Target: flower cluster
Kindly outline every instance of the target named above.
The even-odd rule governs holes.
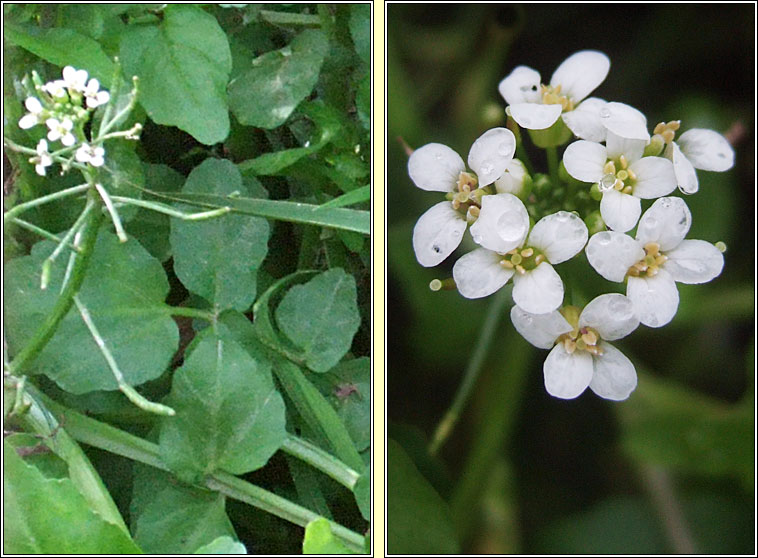
[[[23,102],[28,112],[19,121],[19,128],[28,129],[43,123],[48,127],[47,140],[42,139],[37,146],[37,155],[30,159],[39,175],[46,175],[46,167],[53,165],[53,157],[48,150],[48,142],[61,142],[64,151],[82,141],[81,147],[76,151],[76,160],[96,167],[104,165],[104,149],[100,146],[92,147],[86,143],[83,128],[91,113],[94,109],[109,102],[110,94],[106,91],[100,89],[99,81],[95,78],[88,79],[88,73],[84,70],[79,70],[67,65],[62,72],[63,79],[56,80],[43,84],[36,73],[32,74],[37,96],[30,96]]]
[[[555,397],[573,399],[589,388],[598,395],[609,400],[626,400],[638,384],[634,364],[609,342],[626,337],[640,325],[662,327],[673,319],[680,303],[676,283],[704,283],[720,275],[724,262],[722,250],[707,241],[686,239],[693,218],[684,200],[672,193],[692,194],[699,188],[695,169],[724,172],[734,165],[734,152],[724,137],[713,130],[691,129],[678,136],[680,120],[657,124],[650,134],[644,113],[626,104],[588,96],[605,80],[611,66],[607,56],[594,50],[574,53],[559,66],[546,86],[534,69],[518,65],[497,87],[507,104],[508,126],[488,130],[473,143],[468,155],[468,168],[454,150],[436,142],[412,151],[407,168],[414,185],[424,190],[445,193],[445,201],[439,201],[420,217],[413,231],[413,247],[419,264],[428,267],[440,264],[459,247],[468,228],[476,248],[459,258],[452,267],[452,280],[461,295],[471,299],[489,296],[513,280],[511,320],[516,330],[535,347],[551,350],[543,366],[546,390]],[[582,307],[575,302],[584,300],[582,277],[571,277],[571,301],[565,302],[564,279],[554,267],[583,253],[593,270],[611,283],[626,283],[626,293],[601,293]],[[535,145],[547,149],[550,174],[528,173],[525,161],[513,158],[522,135],[518,127],[525,129]],[[567,143],[559,169],[555,149]]]

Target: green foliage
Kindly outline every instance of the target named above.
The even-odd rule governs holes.
[[[6,181],[4,319],[7,348],[4,391],[8,428],[21,430],[8,439],[24,457],[6,450],[6,551],[55,553],[274,554],[325,544],[347,553],[364,553],[371,509],[369,461],[370,451],[369,308],[370,228],[370,6],[293,4],[279,5],[147,4],[7,4],[3,6],[6,43],[4,71],[5,145],[11,170]],[[72,122],[73,146],[51,139],[41,155],[48,113]],[[318,516],[327,518],[327,538],[303,540],[303,529]],[[345,400],[334,393],[345,383],[357,386]],[[336,313],[338,326],[330,329],[323,311]],[[36,97],[46,112],[34,120],[36,104],[27,98]],[[88,72],[87,81],[67,70],[67,65]],[[103,165],[91,157],[102,146]]]
[[[328,521],[323,518],[319,518],[310,522],[306,527],[303,545],[303,554],[351,554],[352,552],[336,538],[332,532]]]

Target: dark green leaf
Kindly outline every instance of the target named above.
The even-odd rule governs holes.
[[[11,445],[4,441],[4,482],[3,499],[4,533],[3,552],[12,554],[138,554],[140,550],[125,531],[105,520],[91,509],[69,479],[54,480],[45,478],[35,467],[24,463]]]
[[[273,383],[269,364],[263,355],[252,355],[234,342],[217,338],[207,329],[181,368],[175,372],[168,404],[176,410],[177,415],[163,422],[160,435],[161,459],[183,479],[196,480],[219,468],[235,474],[242,474],[261,468],[280,446],[286,434],[284,404]]]
[[[371,516],[371,483],[370,468],[367,467],[358,480],[353,488],[353,492],[358,506],[364,519],[370,522]]]
[[[138,75],[140,92],[139,100],[152,120],[159,124],[173,125],[187,132],[203,144],[213,144],[224,140],[229,133],[226,87],[232,67],[231,53],[226,35],[212,16],[196,6],[169,4],[163,12],[163,19],[158,25],[132,25],[125,31],[121,44],[121,59],[127,76]]]
[[[231,308],[243,311],[248,309],[256,297],[256,277],[258,268],[266,255],[269,232],[268,222],[262,218],[231,214],[203,221],[186,221],[172,218],[170,239],[174,257],[174,268],[180,280],[190,291],[203,297],[219,309]],[[183,188],[185,194],[207,193],[222,196],[243,190],[242,178],[235,165],[226,160],[208,159],[195,169],[188,178]],[[183,205],[182,210],[190,209]]]
[[[370,67],[371,61],[371,14],[372,4],[353,4],[351,7],[351,12],[349,25],[351,34],[356,51],[366,65]]]
[[[387,440],[387,552],[391,554],[457,554],[459,547],[447,504],[419,472],[413,462],[398,443],[391,439]]]
[[[262,55],[253,61],[253,67],[230,84],[229,89],[229,102],[231,110],[242,124],[270,129],[283,124],[302,100],[310,94],[318,78],[320,68],[327,51],[328,42],[320,30],[304,30],[289,45],[279,50]]]
[[[89,311],[96,326],[120,368],[128,385],[137,385],[161,375],[169,363],[178,345],[178,331],[163,302],[169,289],[165,273],[160,263],[146,252],[135,239],[122,245],[113,234],[101,231],[79,297]],[[65,257],[59,257],[52,268],[49,287],[40,291],[40,272],[43,260],[53,251],[55,244],[47,240],[34,245],[31,255],[8,262],[5,277],[6,312],[8,341],[12,352],[17,352],[32,336],[54,305],[59,293],[67,262]],[[73,393],[117,389],[118,385],[76,308],[72,307],[55,334],[36,360],[32,371],[45,374],[64,389]]]
[[[277,308],[276,313],[277,324],[287,337],[301,350],[306,363],[310,369],[319,372],[326,372],[336,364],[349,350],[354,336],[360,325],[360,316],[357,308],[355,279],[337,267],[318,275],[306,284],[292,287]]]

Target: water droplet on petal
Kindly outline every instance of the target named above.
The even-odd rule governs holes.
[[[524,224],[521,212],[514,210],[506,210],[498,219],[496,225],[498,235],[505,241],[512,241],[517,240],[524,234]]]
[[[484,175],[488,175],[492,173],[494,169],[494,167],[491,162],[487,161],[484,161],[481,166],[480,169],[480,174]]]
[[[480,244],[482,244],[481,243],[483,239],[482,235],[478,234],[474,235],[472,235],[472,238],[475,243]]]
[[[557,212],[555,219],[560,222],[565,222],[569,220],[571,216],[567,213],[563,212],[559,212],[558,214]]]
[[[652,217],[645,220],[645,228],[649,229],[653,229],[657,227],[658,225],[658,220]]]
[[[596,242],[601,245],[605,246],[609,244],[611,240],[611,235],[607,232],[600,232],[602,233],[598,233]]]
[[[598,184],[599,190],[602,192],[606,192],[611,190],[614,186],[616,179],[615,175],[611,174],[605,174],[602,178]]]
[[[606,107],[604,107],[600,109],[599,114],[601,118],[607,118],[611,116],[611,111]]]

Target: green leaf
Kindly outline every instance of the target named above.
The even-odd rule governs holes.
[[[224,536],[216,539],[210,543],[200,547],[193,552],[195,554],[247,554],[247,550],[243,544],[230,537]]]
[[[256,298],[256,277],[258,269],[268,251],[269,224],[265,219],[239,215],[225,215],[217,218],[200,221],[188,221],[172,218],[170,239],[174,257],[174,269],[180,280],[190,291],[203,297],[219,309],[233,308],[245,312]],[[207,159],[190,174],[183,188],[183,193],[202,193],[225,195],[243,190],[242,177],[234,164],[226,160]],[[186,206],[179,209],[189,210]]]
[[[371,126],[371,75],[367,74],[360,82],[357,89],[355,101],[360,121],[362,125],[366,130],[370,130]]]
[[[308,523],[305,530],[305,534],[303,542],[303,554],[353,554],[353,552],[341,543],[333,534],[328,520],[324,518],[318,518]]]
[[[274,128],[284,123],[302,100],[311,93],[318,79],[320,69],[328,48],[328,42],[322,31],[309,29],[302,32],[287,46],[279,50],[267,53],[253,60],[253,67],[229,85],[229,101],[230,109],[242,124],[269,129]]]
[[[322,393],[328,396],[351,436],[358,451],[362,451],[369,447],[371,439],[370,423],[371,419],[371,374],[369,357],[362,357],[357,359],[343,361],[328,372],[319,383]]]
[[[150,191],[162,198],[208,208],[230,207],[233,213],[265,217],[271,219],[303,224],[315,225],[331,228],[353,231],[366,235],[370,234],[371,227],[369,211],[340,208],[326,208],[322,209],[317,205],[289,201],[257,199],[252,198],[206,194],[186,193],[174,194]]]
[[[363,470],[363,462],[352,441],[344,425],[332,407],[313,384],[308,380],[300,368],[288,360],[281,358],[276,358],[273,363],[276,376],[289,398],[293,403],[299,414],[318,437],[321,443],[330,445],[337,457],[350,467],[358,471]]]
[[[24,463],[13,448],[4,440],[4,480],[3,501],[4,533],[3,552],[11,554],[136,554],[142,552],[125,532],[114,524],[109,523],[91,509],[69,479],[48,479],[35,467]]]
[[[170,288],[161,264],[134,240],[121,244],[113,234],[101,230],[79,295],[120,368],[128,385],[137,385],[158,377],[164,372],[178,346],[178,331],[163,302]],[[41,264],[53,251],[55,243],[43,240],[33,246],[31,255],[7,262],[5,282],[7,333],[11,353],[16,353],[31,339],[40,323],[47,317],[57,300],[68,259],[60,256],[51,268],[50,283],[46,290],[39,290]],[[74,393],[84,393],[96,390],[116,390],[118,385],[76,308],[72,307],[49,342],[38,356],[30,372],[46,374],[65,390]]]
[[[349,25],[351,34],[356,51],[366,65],[370,67],[371,61],[371,10],[372,6],[369,4],[352,4]]]
[[[370,200],[371,192],[371,185],[366,185],[357,189],[350,191],[319,206],[319,208],[342,207],[359,203],[362,203]]]
[[[130,25],[122,37],[120,53],[126,76],[139,76],[140,102],[152,120],[159,124],[176,126],[192,135],[200,142],[209,145],[223,141],[229,133],[226,87],[232,67],[231,53],[226,35],[213,16],[196,6],[169,4],[163,12],[163,19],[158,25]]]
[[[234,474],[242,474],[261,468],[278,449],[286,436],[284,403],[273,383],[269,364],[263,355],[252,355],[233,341],[218,339],[208,329],[174,376],[168,404],[176,410],[176,416],[163,422],[160,435],[161,458],[181,478],[191,481],[222,468]]]
[[[84,69],[93,77],[97,78],[101,83],[109,84],[113,73],[113,63],[96,41],[71,29],[59,28],[41,29],[32,25],[15,25],[4,22],[4,35],[5,39],[60,67],[71,65],[79,69]],[[53,79],[60,79],[60,76],[49,76]]]
[[[360,316],[357,308],[355,279],[339,268],[335,268],[320,274],[304,285],[296,285],[289,290],[277,308],[276,313],[277,324],[284,333],[302,352],[307,365],[312,371],[325,372],[332,368],[347,352],[360,325]]]
[[[131,508],[132,525],[135,540],[145,552],[155,554],[185,554],[193,552],[204,545],[210,545],[221,537],[235,537],[234,529],[225,511],[225,499],[223,495],[182,484],[170,475],[157,469],[140,464],[136,466],[134,477],[134,492]]]
[[[457,554],[459,547],[451,518],[448,505],[424,478],[399,444],[390,438],[387,443],[387,552],[391,554]]]
[[[353,491],[357,504],[364,519],[370,522],[371,516],[371,483],[370,468],[366,467],[353,488]]]

